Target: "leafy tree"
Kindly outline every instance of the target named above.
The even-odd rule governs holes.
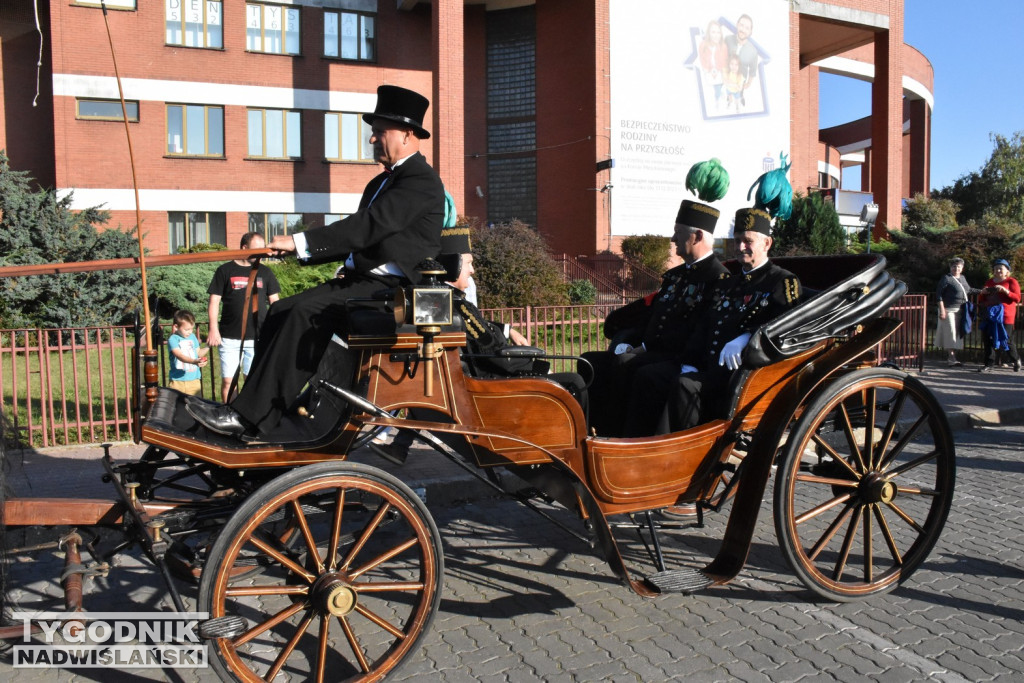
[[[564,305],[569,302],[561,270],[552,258],[542,237],[530,226],[517,219],[491,227],[480,227],[475,230],[472,239],[476,274],[474,275],[481,307],[495,308],[546,305]]]
[[[125,232],[118,229],[97,230],[109,220],[109,213],[93,208],[77,212],[71,210],[72,194],[59,198],[53,190],[35,190],[27,173],[10,169],[7,155],[0,150],[0,265],[5,266],[103,260],[138,256],[138,246],[133,230]],[[13,278],[0,281],[0,325],[7,327],[48,327],[101,326],[126,322],[139,301],[139,274],[133,270],[122,270]]]
[[[972,220],[980,223],[988,216],[1009,220],[1018,226],[1018,233],[1024,224],[1024,131],[1018,131],[1008,138],[994,133],[990,135],[994,148],[991,156],[981,169],[958,178],[953,185],[936,192],[937,197],[953,200],[959,207],[958,220],[962,225]]]
[[[957,217],[958,205],[950,199],[938,197],[929,198],[918,192],[905,206],[902,221],[902,228],[904,233],[915,236],[936,235],[958,228]]]
[[[772,254],[779,256],[840,254],[846,251],[847,234],[840,223],[838,215],[831,201],[827,201],[821,193],[815,193],[805,197],[797,193],[793,201],[793,210],[789,219],[777,218],[773,236]]]

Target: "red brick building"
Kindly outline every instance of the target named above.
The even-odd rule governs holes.
[[[557,253],[592,254],[615,244],[608,226],[610,195],[599,191],[606,179],[596,165],[610,156],[609,5],[619,0],[432,0],[107,0],[109,27],[127,105],[145,241],[153,253],[165,253],[196,242],[220,240],[231,246],[251,227],[271,233],[320,224],[354,210],[365,182],[376,173],[359,113],[373,110],[376,85],[390,82],[429,96],[427,154],[464,214],[494,221],[517,217],[537,226]],[[789,3],[791,180],[796,189],[836,186],[843,166],[864,163],[863,184],[880,206],[879,225],[899,225],[900,199],[928,190],[932,70],[924,56],[903,43],[902,0],[795,0]],[[116,226],[136,224],[132,175],[112,56],[99,0],[8,0],[0,5],[0,148],[6,149],[14,168],[31,171],[42,185],[75,192],[75,207],[106,205]],[[818,131],[818,74],[822,70],[872,81],[872,117],[825,131]]]

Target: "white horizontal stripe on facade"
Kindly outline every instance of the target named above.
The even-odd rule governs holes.
[[[813,64],[827,73],[855,78],[873,83],[875,72],[875,68],[873,64],[851,59],[839,57],[828,57]],[[904,91],[914,94],[927,102],[929,108],[934,109],[934,95],[924,84],[904,74],[902,78],[902,87]]]
[[[360,93],[218,83],[127,78],[122,80],[125,100],[192,103],[208,105],[231,105],[272,108],[356,112],[373,112],[376,102],[376,93]],[[67,74],[53,74],[54,95],[82,98],[120,99],[115,77]]]
[[[824,173],[832,177],[839,178],[840,176],[840,169],[835,165],[822,161],[818,161],[818,173]]]
[[[180,190],[140,189],[139,194],[140,211],[199,211],[273,213],[352,213],[357,211],[361,193],[313,193]],[[134,192],[130,189],[104,188],[63,188],[58,190],[58,196],[62,198],[73,191],[72,209],[76,210],[97,207],[113,211],[135,211]]]

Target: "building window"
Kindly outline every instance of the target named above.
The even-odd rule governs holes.
[[[169,250],[171,254],[181,252],[198,244],[218,244],[226,246],[226,214],[222,212],[168,212],[169,236]]]
[[[132,10],[136,10],[136,0],[105,0],[105,3],[101,3],[101,0],[74,0],[72,4],[100,7],[104,4],[108,9]]]
[[[167,105],[167,154],[189,156],[224,156],[224,107],[197,105]]]
[[[324,155],[327,160],[338,161],[373,161],[373,148],[369,141],[371,134],[371,126],[363,121],[361,115],[356,113],[326,113],[324,135],[325,142]]]
[[[327,226],[333,223],[341,220],[352,214],[324,214],[323,219],[323,225]]]
[[[92,120],[117,121],[123,121],[123,112],[120,100],[86,99],[77,99],[77,118]],[[139,122],[139,101],[125,101],[125,108],[130,122]]]
[[[376,52],[375,15],[371,14],[341,11],[324,11],[324,56],[366,61],[374,61]]]
[[[270,109],[249,109],[248,114],[248,156],[256,158],[279,159],[296,159],[301,157],[301,121],[299,112]]]
[[[249,231],[262,234],[268,243],[274,236],[291,234],[298,231],[302,226],[303,214],[295,214],[273,213],[266,214],[260,213],[249,213]]]
[[[166,18],[166,43],[170,45],[181,45],[189,47],[210,48],[223,48],[222,25],[222,0],[165,0]]]
[[[246,47],[248,51],[278,54],[300,54],[300,14],[298,8],[288,8],[277,5],[246,4],[247,19]]]

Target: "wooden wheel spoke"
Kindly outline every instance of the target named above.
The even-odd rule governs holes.
[[[849,471],[855,478],[859,479],[863,474],[858,472],[848,463],[844,457],[840,454],[826,442],[822,438],[819,434],[815,433],[812,437],[815,443],[821,447],[826,453],[832,457],[833,461],[841,465]]]
[[[336,493],[335,508],[335,513],[332,522],[328,551],[325,559],[328,563],[329,569],[333,571],[337,566],[337,555],[339,544],[340,531],[344,508],[345,492],[345,488],[339,488]]]
[[[414,537],[403,543],[380,555],[356,570],[349,573],[350,580],[354,579],[398,555],[408,549],[417,545],[419,541]]]
[[[841,416],[844,433],[851,451],[855,455],[862,472],[867,472],[867,470],[860,447],[856,442],[856,438],[850,418],[848,409],[845,404],[841,402],[837,407]]]
[[[352,588],[358,593],[395,592],[405,592],[421,590],[427,586],[422,582],[416,581],[401,582],[397,581],[390,581],[388,582],[376,582],[352,584]]]
[[[374,516],[367,524],[359,535],[358,539],[346,556],[341,566],[342,571],[348,569],[351,564],[383,520],[391,506],[389,502],[384,501]]]
[[[849,526],[833,572],[832,580],[841,581],[856,535],[857,529],[859,525],[863,510],[861,506],[856,506],[853,510],[853,518]]]
[[[889,418],[883,432],[883,435],[878,448],[879,460],[878,464],[880,470],[882,463],[882,454],[885,454],[893,436],[904,407],[908,393],[904,390],[900,390],[894,400],[894,403],[890,410]]]
[[[822,534],[817,541],[808,554],[809,560],[814,561],[820,553],[828,544],[842,525],[849,517],[853,509],[849,504],[836,518]]]
[[[848,488],[857,488],[858,482],[853,480],[830,477],[826,477],[805,473],[800,473],[795,476],[796,481],[812,484],[816,484]]]
[[[867,471],[874,469],[874,429],[876,410],[877,387],[871,386],[865,391],[865,410],[866,414],[864,427],[865,433],[864,443]]]
[[[903,464],[889,472],[890,478],[901,475],[923,464],[927,463],[936,459],[938,455],[937,451],[933,450],[914,459],[908,462]]]
[[[317,574],[324,572],[324,564],[320,557],[318,549],[304,512],[297,499],[293,499],[290,503],[294,517],[299,526],[306,543],[309,555],[315,562]]]
[[[890,465],[906,446],[917,434],[927,420],[927,415],[921,415],[900,439],[894,447],[879,461],[877,469],[881,472],[885,472]]]
[[[936,497],[942,495],[942,492],[937,489],[926,489],[918,487],[907,487],[897,486],[897,492],[903,494]]]
[[[268,681],[272,681],[280,671],[286,661],[294,650],[297,644],[308,628],[315,616],[313,610],[310,610],[298,626],[296,631],[274,661],[265,678]]]
[[[309,591],[309,585],[269,585],[265,586],[238,586],[226,588],[225,595],[230,597],[253,596],[290,595],[308,595]]]
[[[250,536],[249,541],[258,548],[286,567],[302,577],[307,581],[311,583],[317,579],[315,575],[311,573],[293,560],[271,546],[266,542],[254,536]]]
[[[865,582],[870,584],[873,579],[873,552],[871,526],[871,521],[872,517],[870,511],[875,505],[869,505],[867,513],[863,515],[864,537],[863,557],[864,575]]]
[[[881,506],[875,505],[873,510],[877,520],[879,528],[888,547],[891,555],[896,565],[902,565],[902,557],[892,533],[886,520]]]
[[[356,609],[358,612],[378,626],[397,638],[403,639],[407,636],[403,630],[390,624],[387,620],[368,609],[365,605],[357,604]]]
[[[329,614],[322,614],[318,639],[318,645],[315,676],[316,683],[322,683],[325,679],[327,648],[329,637],[330,623],[331,619]]]
[[[359,644],[358,639],[351,626],[347,618],[339,616],[338,618],[348,643],[359,664],[361,671],[365,673],[370,670],[370,666],[365,654]]]
[[[851,494],[842,494],[811,509],[796,517],[794,521],[798,525],[816,517],[833,508],[838,505],[845,503],[851,499]]]
[[[258,624],[251,629],[232,642],[236,647],[245,643],[264,632],[289,618],[303,609],[307,608],[306,604],[302,602],[297,602],[281,610],[262,623]]]
[[[904,511],[899,506],[892,502],[887,503],[887,505],[893,512],[916,531],[921,534],[926,533],[924,529]]]

